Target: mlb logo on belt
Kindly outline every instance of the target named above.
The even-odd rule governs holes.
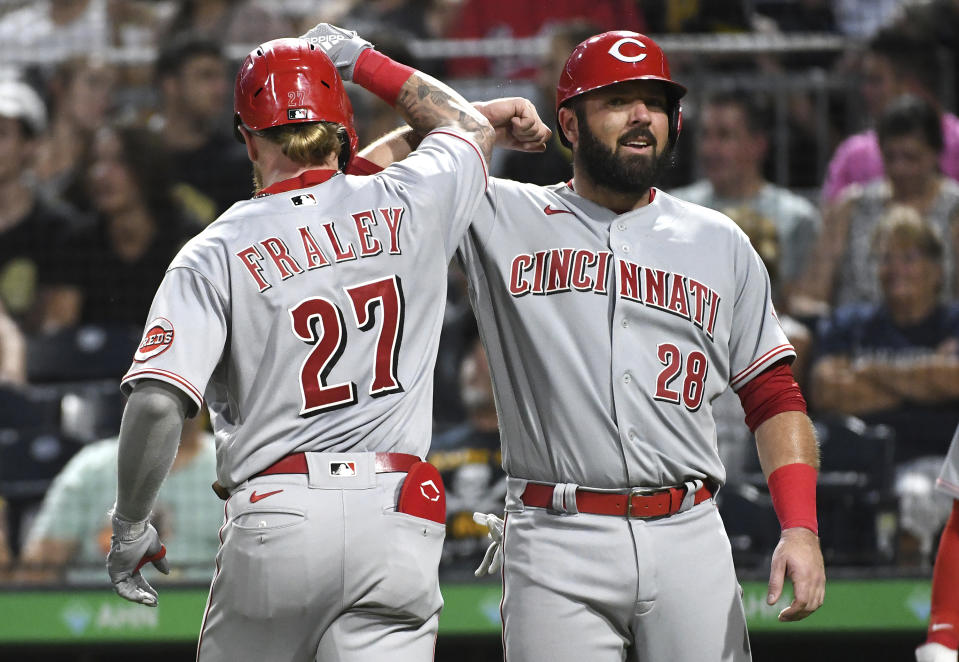
[[[297,195],[292,197],[291,201],[294,206],[315,206],[317,203],[315,197],[311,194],[304,194],[302,195]]]
[[[288,110],[288,120],[304,120],[308,119],[308,109],[304,108],[292,108]]]
[[[356,463],[351,461],[346,462],[334,461],[329,462],[329,471],[331,476],[339,476],[343,477],[348,476],[356,476]]]

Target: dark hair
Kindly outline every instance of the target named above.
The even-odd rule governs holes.
[[[940,67],[940,62],[936,50],[928,41],[910,34],[895,26],[889,26],[879,30],[867,44],[867,51],[888,61],[897,77],[911,79],[919,83],[927,93],[938,94],[940,84],[938,72]]]
[[[114,124],[101,129],[114,133],[122,146],[120,158],[127,168],[148,209],[153,213],[169,214],[175,212],[176,207],[171,194],[173,182],[172,168],[166,151],[155,134],[142,127],[120,124]]]
[[[206,56],[224,60],[225,56],[222,47],[216,42],[208,38],[188,32],[167,42],[159,52],[155,64],[156,80],[161,80],[179,75],[186,64],[194,58]]]
[[[881,147],[890,139],[916,134],[920,135],[924,141],[938,153],[942,152],[944,145],[944,140],[942,132],[941,117],[937,109],[931,103],[920,97],[907,94],[896,98],[884,109],[880,116],[877,128],[878,141]]]
[[[729,89],[712,92],[704,99],[702,107],[711,106],[734,106],[740,109],[749,132],[755,134],[768,135],[771,125],[771,115],[768,104],[762,96],[740,89]]]

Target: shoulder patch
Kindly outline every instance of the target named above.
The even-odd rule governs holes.
[[[143,362],[164,352],[171,346],[174,338],[174,328],[171,322],[165,318],[159,317],[148,324],[142,340],[134,356],[134,362]]]

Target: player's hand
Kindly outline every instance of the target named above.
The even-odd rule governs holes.
[[[795,621],[803,619],[820,607],[824,601],[825,589],[825,569],[818,536],[810,530],[802,527],[785,529],[773,553],[768,588],[767,604],[774,605],[782,595],[785,579],[789,578],[793,585],[794,598],[789,606],[781,611],[778,617],[780,621]]]
[[[371,43],[359,37],[355,31],[343,29],[327,23],[320,23],[300,37],[320,47],[335,65],[342,79],[346,81],[351,81],[356,62],[362,52],[372,47]]]
[[[161,573],[170,574],[169,564],[165,557],[166,549],[161,543],[156,529],[148,521],[130,522],[120,519],[114,513],[112,517],[113,533],[110,552],[107,557],[107,570],[116,592],[125,599],[149,606],[157,606],[158,594],[140,573],[140,569],[148,563],[152,563]]]
[[[489,529],[488,537],[491,542],[481,563],[474,573],[475,577],[481,577],[486,574],[492,575],[501,569],[503,561],[502,542],[504,527],[504,520],[493,514],[474,512],[473,519],[476,523],[485,526]]]
[[[539,116],[534,105],[527,99],[520,97],[508,97],[482,102],[476,102],[471,105],[485,116],[496,131],[495,145],[503,148],[527,152],[543,152],[553,133]]]
[[[916,658],[916,662],[957,662],[957,651],[935,642],[929,642],[918,647],[915,652]]]

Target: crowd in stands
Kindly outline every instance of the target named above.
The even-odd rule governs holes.
[[[842,48],[789,54],[768,50],[670,54],[676,80],[703,68],[717,74],[712,87],[691,90],[684,102],[685,124],[666,192],[728,214],[751,239],[771,275],[779,318],[799,353],[793,369],[821,432],[894,440],[890,457],[862,457],[862,472],[888,471],[892,479],[881,481],[900,517],[887,562],[928,568],[939,516],[915,517],[916,508],[938,513],[932,491],[918,497],[907,477],[934,475],[959,419],[959,95],[959,3],[955,0],[756,0],[752,2],[571,0],[523,4],[486,0],[29,0],[0,6],[0,581],[107,581],[102,566],[106,510],[112,501],[120,404],[119,381],[134,354],[156,286],[180,247],[227,208],[252,194],[252,173],[243,147],[232,138],[232,79],[239,60],[257,42],[301,34],[321,19],[356,29],[391,56],[456,82],[484,81],[494,97],[527,91],[547,123],[555,123],[555,88],[561,65],[577,42],[606,29],[629,29],[679,39],[705,34],[779,35],[816,33],[842,37]],[[495,511],[504,491],[494,401],[462,277],[453,264],[435,385],[433,460],[448,484],[449,528],[443,567],[454,577],[483,558],[486,530],[472,522],[473,510]],[[157,525],[183,580],[210,573],[222,509],[208,487],[214,479],[213,440],[201,422],[186,429]],[[718,442],[729,472],[729,499],[758,472],[753,441],[734,393],[717,399]],[[556,133],[545,154],[496,153],[492,174],[538,184],[558,183],[571,177],[570,154]],[[416,58],[413,43],[446,40],[527,39],[538,46],[521,55]],[[396,125],[395,115],[382,102],[351,87],[364,145]],[[825,88],[825,104],[816,104],[817,89],[760,89],[744,82],[812,71],[841,84]],[[87,403],[78,418],[101,416],[94,425],[77,425],[76,402]],[[742,551],[765,554],[759,533]],[[829,147],[824,159],[810,158],[818,141]],[[844,557],[823,538],[827,560]],[[828,498],[820,504],[822,518],[834,517]],[[92,383],[117,386],[90,397]],[[43,413],[28,425],[26,411]]]

